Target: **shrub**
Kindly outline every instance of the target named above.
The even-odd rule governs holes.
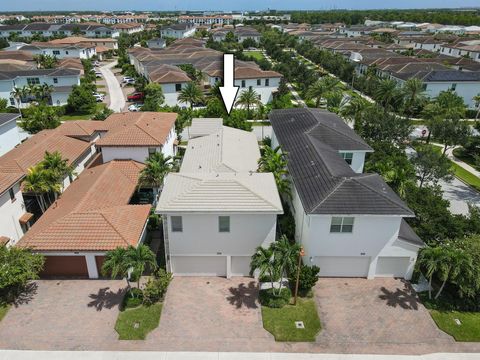
[[[155,274],[154,277],[149,279],[147,283],[143,292],[143,302],[147,305],[151,305],[160,301],[164,298],[169,284],[172,278],[172,274],[167,272],[163,269],[159,269]]]
[[[306,295],[315,285],[318,280],[318,276],[320,269],[319,267],[314,265],[310,266],[302,265],[300,269],[299,280],[299,293],[302,295]],[[292,278],[289,282],[292,286],[295,286],[296,278]]]
[[[291,291],[288,287],[284,287],[280,292],[280,294],[278,295],[273,294],[273,288],[262,290],[260,291],[259,296],[259,300],[262,305],[273,308],[281,308],[289,303],[292,295]]]
[[[144,294],[143,296],[142,290],[141,290],[137,288],[130,288],[132,289],[128,290],[123,299],[122,306],[123,309],[134,308],[140,306],[143,302]]]

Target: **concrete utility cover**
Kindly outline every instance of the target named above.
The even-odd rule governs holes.
[[[461,325],[461,321],[458,319],[454,319],[454,320],[457,325]]]
[[[305,327],[303,321],[296,321],[295,324],[296,328],[299,329],[305,329]]]

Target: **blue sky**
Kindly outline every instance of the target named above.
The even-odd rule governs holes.
[[[337,8],[359,9],[382,8],[420,8],[443,7],[466,7],[479,6],[479,0],[445,0],[441,1],[435,0],[337,0],[213,0],[24,0],[18,1],[0,0],[0,11],[69,10],[126,10],[130,9],[137,10],[244,10],[248,9],[261,10],[270,8],[275,9],[310,9],[325,10]]]

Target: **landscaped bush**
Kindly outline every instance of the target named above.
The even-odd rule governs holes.
[[[134,308],[140,306],[143,302],[143,298],[144,298],[142,290],[141,290],[137,288],[130,288],[132,289],[128,290],[124,297],[122,304],[122,308],[125,309]]]
[[[315,285],[318,280],[318,276],[320,269],[319,267],[314,265],[310,266],[302,265],[300,269],[299,280],[299,285],[298,289],[301,296],[306,296],[311,290]],[[289,281],[290,285],[295,287],[296,278],[292,277]]]
[[[291,290],[287,287],[281,288],[281,290],[279,295],[274,294],[272,288],[263,290],[260,291],[259,296],[259,300],[261,305],[273,308],[281,308],[289,303],[292,295]]]
[[[167,272],[163,269],[160,269],[155,273],[154,277],[149,279],[147,283],[143,292],[143,302],[147,305],[151,305],[160,301],[164,298],[169,284],[172,278],[172,274]]]

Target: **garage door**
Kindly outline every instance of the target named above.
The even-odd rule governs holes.
[[[320,276],[327,277],[367,277],[370,261],[370,257],[314,257],[314,264],[320,267]]]
[[[47,277],[73,277],[88,278],[88,273],[86,260],[84,256],[46,256],[45,261],[44,268],[40,276]]]
[[[232,276],[249,276],[250,268],[251,257],[247,256],[232,256],[231,259],[231,272]]]
[[[403,278],[407,271],[410,264],[410,257],[379,257],[377,263],[376,276],[383,277],[399,277]]]
[[[173,273],[177,275],[192,276],[226,276],[226,256],[172,256],[171,261]]]

